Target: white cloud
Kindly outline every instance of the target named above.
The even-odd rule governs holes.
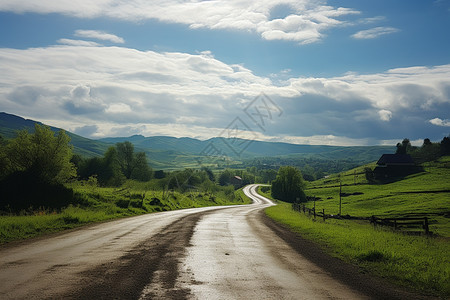
[[[91,38],[100,40],[109,41],[114,43],[118,43],[122,44],[125,42],[124,39],[113,34],[107,33],[102,31],[94,30],[76,30],[75,32],[75,36],[85,38]]]
[[[443,120],[439,118],[435,118],[428,121],[430,122],[430,123],[437,126],[450,127],[450,119],[447,119]]]
[[[374,17],[364,18],[357,21],[362,24],[369,24],[376,23],[381,21],[385,21],[386,19],[386,17],[382,16],[378,16]]]
[[[101,46],[100,44],[95,42],[89,41],[80,40],[66,39],[59,39],[57,42],[57,43],[71,46],[81,46],[88,47],[97,46]]]
[[[352,35],[353,38],[358,39],[374,39],[379,37],[385,35],[391,34],[400,31],[399,29],[392,27],[377,27],[372,29],[364,30],[360,31]]]
[[[359,11],[347,8],[329,6],[325,5],[326,1],[320,0],[265,0],[257,1],[227,0],[205,1],[173,0],[160,0],[150,1],[132,0],[126,1],[104,0],[95,1],[89,0],[60,0],[56,1],[48,0],[33,1],[23,0],[2,0],[0,4],[0,11],[9,11],[19,13],[31,12],[36,13],[58,13],[83,18],[89,18],[106,17],[132,21],[137,21],[151,19],[172,23],[186,24],[191,28],[228,29],[249,31],[259,33],[264,39],[273,40],[289,40],[298,42],[303,44],[315,42],[321,39],[327,29],[346,25],[347,23],[340,19],[352,15],[359,14]],[[121,44],[121,38],[107,35],[101,32],[82,31],[79,36],[109,40]],[[280,4],[290,8],[290,14],[280,19],[271,20],[270,15]]]
[[[334,99],[341,102],[345,102],[354,99],[359,99],[359,101],[369,103],[372,107],[388,111],[392,113],[406,109],[415,110],[429,110],[438,105],[446,103],[450,103],[447,90],[450,89],[450,65],[444,65],[433,67],[416,67],[396,69],[392,69],[382,73],[363,75],[359,75],[352,72],[340,77],[324,78],[293,78],[289,80],[289,86],[302,94],[312,94],[324,96]],[[386,116],[385,112],[382,113]]]
[[[132,112],[130,105],[123,103],[118,103],[116,104],[112,104],[104,111],[107,113],[111,113],[115,114],[122,113],[127,113]]]
[[[279,79],[275,82],[268,78],[255,75],[252,71],[239,64],[227,64],[215,58],[211,52],[192,53],[141,51],[120,47],[76,47],[67,45],[28,49],[0,49],[0,110],[44,121],[51,120],[51,124],[97,136],[105,136],[127,132],[140,133],[147,135],[160,134],[209,138],[220,134],[222,130],[213,128],[224,128],[237,116],[245,118],[243,110],[256,96],[263,92],[276,102],[284,112],[282,118],[273,120],[262,138],[269,139],[280,135],[287,142],[291,136],[305,143],[324,143],[345,144],[366,143],[367,136],[375,144],[378,136],[388,139],[393,138],[383,126],[396,126],[396,135],[413,137],[408,132],[415,132],[440,112],[450,107],[450,65],[394,69],[381,73],[361,75],[352,72],[339,77],[323,78],[301,78]],[[434,119],[433,123],[448,124],[448,120],[439,121]],[[246,119],[247,125],[252,126],[251,120]],[[284,76],[289,77],[289,71]]]
[[[382,121],[386,121],[387,122],[391,120],[392,116],[392,112],[388,110],[382,110],[378,111],[379,116]]]

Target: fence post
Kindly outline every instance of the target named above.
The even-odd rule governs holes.
[[[424,219],[424,228],[426,235],[429,235],[430,234],[429,229],[429,224],[428,219],[426,216]]]
[[[314,211],[314,219],[316,219],[316,210],[315,206],[316,208],[316,203],[314,199],[314,209],[313,207]]]

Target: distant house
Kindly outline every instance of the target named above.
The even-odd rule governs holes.
[[[241,187],[243,182],[242,178],[238,176],[233,176],[231,179],[230,183],[236,187],[237,188]]]
[[[411,156],[407,154],[383,154],[377,162],[377,166],[374,170],[375,177],[380,179],[382,178],[397,177],[404,176],[418,172],[420,172],[423,168],[416,166]]]

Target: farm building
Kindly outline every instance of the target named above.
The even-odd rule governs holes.
[[[410,155],[406,154],[383,154],[377,162],[377,166],[374,170],[375,178],[384,178],[404,176],[418,172],[419,172],[423,169],[416,165]]]

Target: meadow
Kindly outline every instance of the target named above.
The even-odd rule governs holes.
[[[431,220],[430,228],[434,237],[406,235],[383,227],[374,227],[367,222],[359,221],[328,219],[324,222],[321,218],[314,219],[303,213],[293,211],[290,204],[279,201],[277,206],[266,209],[266,214],[273,219],[288,226],[294,231],[299,233],[304,237],[315,241],[324,251],[345,261],[359,266],[362,270],[424,293],[445,297],[450,297],[450,223],[449,218],[450,188],[448,178],[450,178],[450,157],[446,156],[437,161],[424,164],[424,171],[389,183],[379,184],[368,184],[364,174],[365,166],[339,174],[333,175],[307,184],[306,195],[315,198],[316,212],[325,209],[326,214],[339,214],[339,190],[346,196],[342,198],[342,215],[368,217],[374,215],[382,217],[428,216]],[[266,196],[270,196],[270,191],[266,187],[261,193]],[[313,208],[315,201],[308,201],[305,206]]]

